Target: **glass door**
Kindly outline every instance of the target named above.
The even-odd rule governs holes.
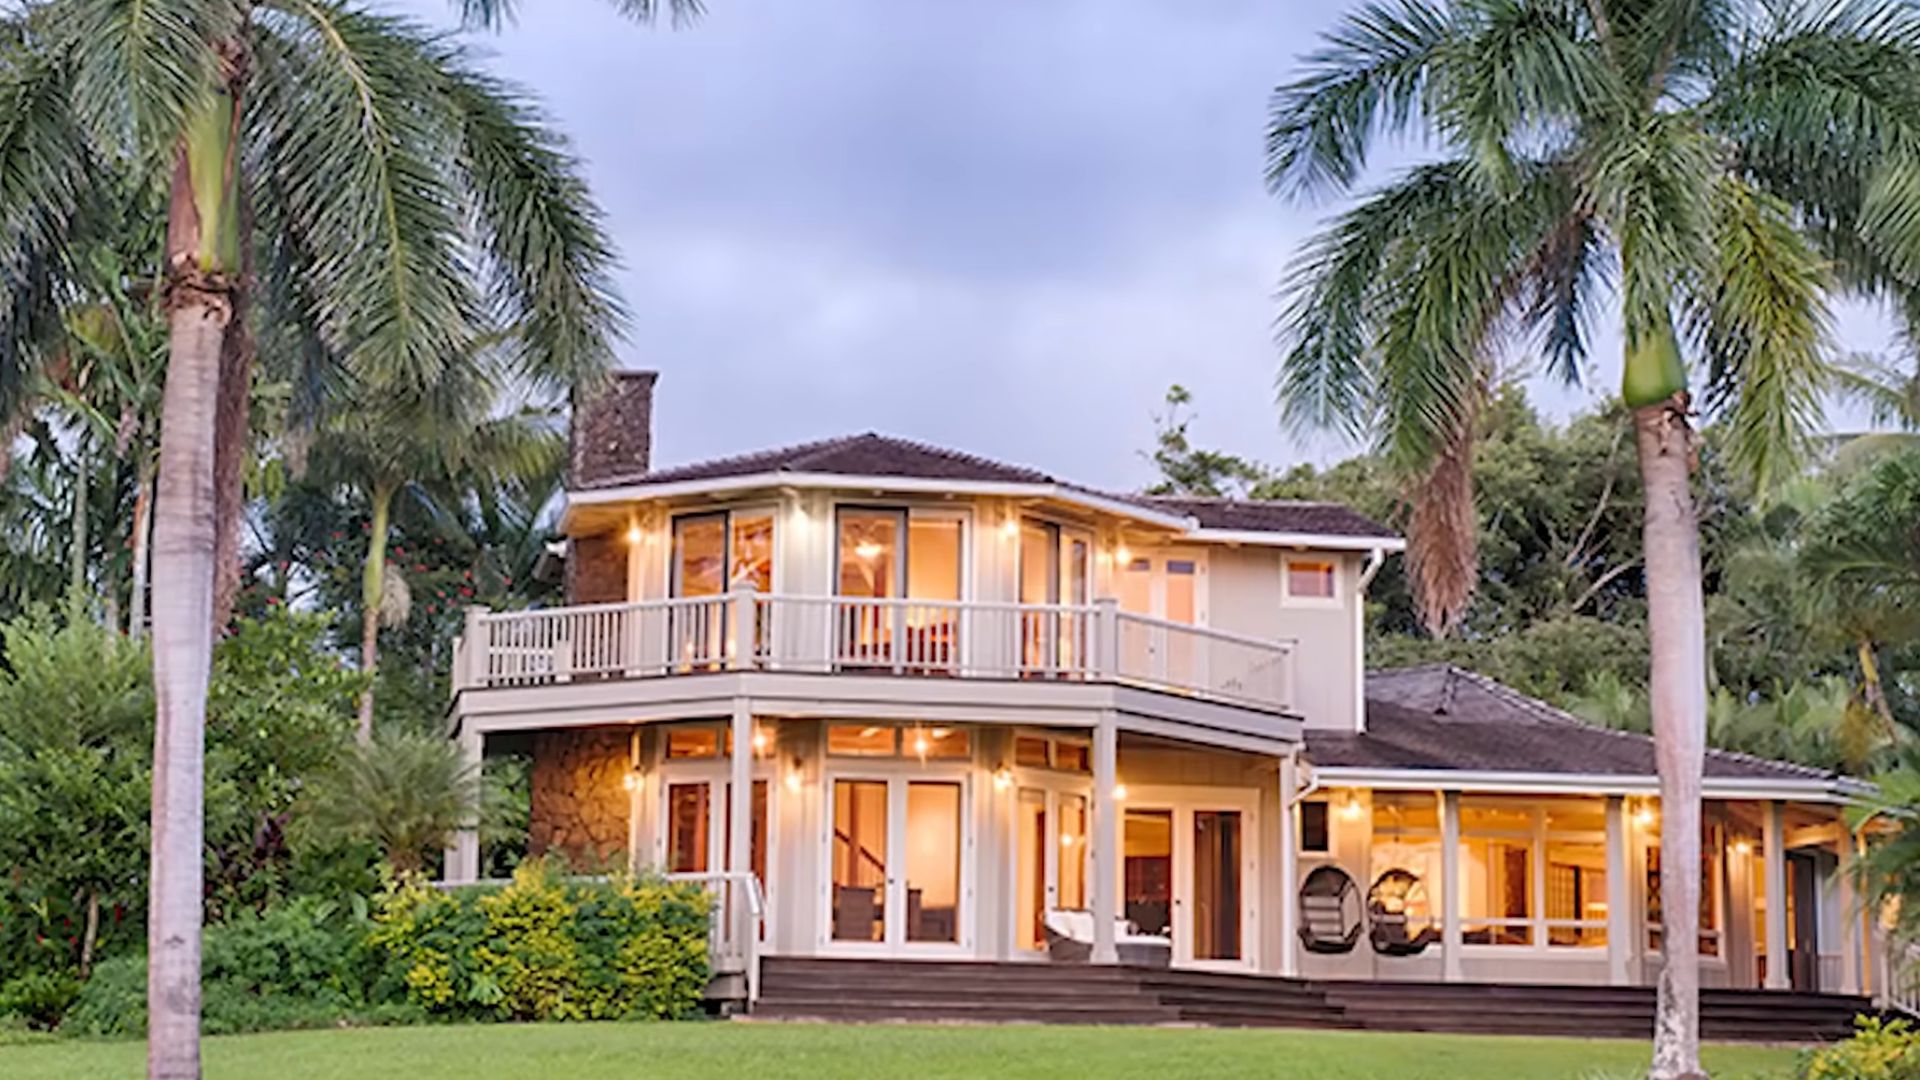
[[[1045,919],[1049,910],[1087,910],[1088,806],[1086,795],[1051,790],[1044,787],[1021,787],[1017,798],[1015,852],[1015,940],[1018,948],[1032,952],[1046,949]]]
[[[959,662],[959,606],[964,584],[964,518],[953,513],[886,508],[841,507],[837,514],[837,604],[834,629],[838,662],[844,666],[887,667],[902,673],[945,673]]]
[[[1170,937],[1175,963],[1200,967],[1245,967],[1252,961],[1250,942],[1254,940],[1253,882],[1257,880],[1251,802],[1241,805],[1201,804],[1129,805],[1122,816],[1122,912],[1138,933]]]
[[[875,947],[888,952],[933,951],[962,944],[968,884],[964,856],[965,783],[962,779],[842,778],[832,780],[833,807],[829,851],[829,885],[828,940],[834,944]]]
[[[1204,552],[1188,549],[1168,549],[1133,557],[1117,571],[1116,591],[1121,611],[1168,623],[1195,627],[1206,624],[1206,565]],[[1198,637],[1168,626],[1149,624],[1123,630],[1121,641],[1122,668],[1125,673],[1190,686],[1203,686],[1208,660]]]

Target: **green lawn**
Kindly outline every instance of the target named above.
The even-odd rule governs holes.
[[[211,1038],[205,1048],[208,1080],[333,1080],[483,1080],[501,1076],[546,1080],[757,1080],[796,1077],[830,1080],[1093,1077],[1099,1080],[1170,1080],[1186,1076],[1272,1080],[1609,1080],[1643,1075],[1646,1047],[1632,1042],[1298,1031],[1135,1028],[857,1026],[697,1023],[442,1027],[346,1030]],[[69,1080],[76,1077],[137,1077],[144,1049],[137,1043],[53,1042],[0,1047],[0,1076],[10,1080]],[[1792,1075],[1793,1050],[1713,1045],[1706,1061],[1716,1080],[1784,1080]]]

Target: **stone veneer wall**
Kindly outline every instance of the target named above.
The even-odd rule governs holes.
[[[576,401],[569,433],[569,487],[576,489],[601,487],[633,480],[650,469],[651,421],[656,371],[620,371],[611,373],[606,382],[589,397]]]
[[[528,851],[535,856],[557,851],[582,868],[624,861],[629,841],[630,794],[624,783],[630,769],[630,733],[626,728],[597,728],[536,733],[534,742]]]
[[[616,532],[596,536],[575,538],[566,565],[566,597],[569,604],[619,603],[627,600],[628,572],[628,554],[625,538]]]

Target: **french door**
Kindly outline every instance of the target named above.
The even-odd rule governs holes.
[[[1088,908],[1089,801],[1085,790],[1065,790],[1043,785],[1020,787],[1017,794],[1013,851],[1015,860],[1014,887],[1015,945],[1023,951],[1037,951],[1046,949],[1044,922],[1048,910],[1084,910]]]
[[[1121,634],[1120,655],[1123,674],[1189,686],[1204,686],[1208,659],[1199,637],[1165,625],[1202,626],[1207,623],[1206,554],[1198,549],[1168,548],[1137,555],[1116,569],[1116,593],[1121,611],[1157,621],[1128,627]]]
[[[1173,940],[1173,961],[1184,966],[1238,968],[1253,966],[1257,952],[1257,871],[1254,799],[1229,796],[1198,801],[1129,801],[1122,816],[1122,912],[1142,933],[1166,935]]]
[[[830,778],[827,839],[826,943],[833,949],[895,953],[954,952],[968,944],[967,919],[971,886],[967,826],[967,782],[963,776],[929,777],[842,775]]]

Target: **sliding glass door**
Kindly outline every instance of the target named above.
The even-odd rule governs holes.
[[[1140,932],[1171,937],[1175,963],[1200,967],[1244,967],[1253,963],[1254,887],[1257,878],[1253,826],[1252,797],[1223,799],[1130,801],[1123,814],[1121,885],[1124,915]]]
[[[838,509],[836,527],[836,607],[834,620],[838,662],[843,666],[888,668],[909,674],[950,672],[959,661],[959,610],[964,584],[964,517],[946,511],[846,506]]]
[[[1023,786],[1017,793],[1015,851],[1015,943],[1022,950],[1037,951],[1046,949],[1045,920],[1049,910],[1083,911],[1087,909],[1088,801],[1084,794],[1054,790],[1043,786]]]

